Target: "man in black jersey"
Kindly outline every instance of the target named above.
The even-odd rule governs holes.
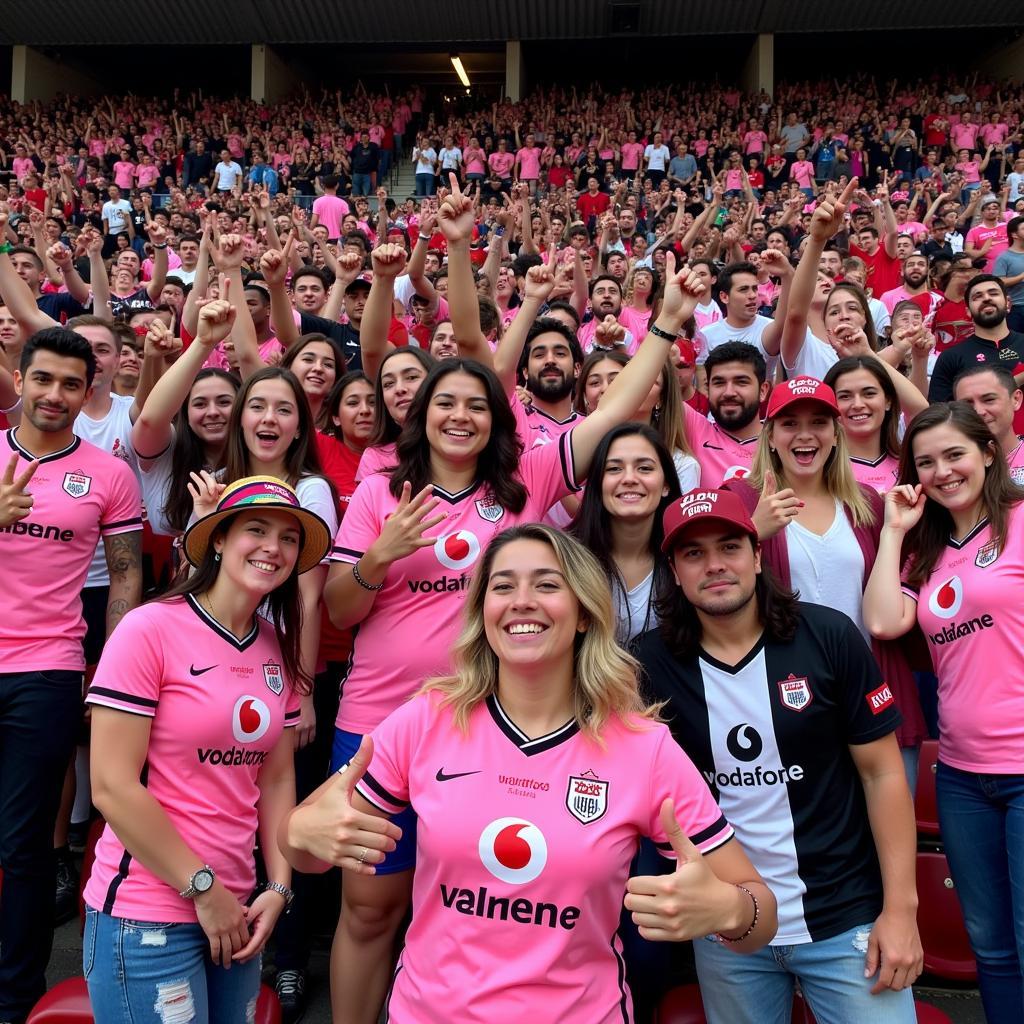
[[[693,490],[665,510],[665,544],[679,587],[659,611],[662,625],[644,636],[639,654],[655,698],[667,702],[664,713],[676,739],[704,775],[745,848],[779,901],[779,932],[770,946],[751,956],[735,957],[714,938],[694,942],[696,962],[709,1024],[781,1024],[790,1020],[795,977],[819,1022],[871,1020],[873,1024],[910,1024],[916,1019],[910,987],[921,971],[923,956],[916,923],[916,835],[913,809],[894,733],[901,716],[867,646],[851,619],[834,610],[800,602],[762,570],[756,531],[742,503],[728,491]]]

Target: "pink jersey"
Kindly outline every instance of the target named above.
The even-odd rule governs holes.
[[[623,306],[616,318],[621,325],[626,329],[627,334],[622,347],[626,353],[631,356],[636,352],[647,333],[647,324],[649,320],[649,311],[646,317],[638,310]],[[596,316],[581,325],[577,332],[577,337],[584,352],[588,353],[593,349],[595,336],[602,319]]]
[[[574,719],[547,736],[528,739],[493,696],[474,708],[464,734],[435,694],[427,693],[401,706],[374,731],[374,758],[357,791],[380,810],[393,815],[411,804],[418,817],[412,922],[396,973],[387,1015],[394,1024],[488,1024],[521,1020],[626,1024],[633,1020],[618,926],[630,864],[641,837],[650,837],[667,858],[674,856],[660,822],[660,805],[671,796],[681,827],[705,854],[727,843],[734,834],[693,764],[661,724],[611,718],[602,731],[602,746],[583,736]]]
[[[66,449],[43,457],[29,486],[34,502],[29,516],[0,530],[0,589],[4,596],[0,628],[0,664],[6,673],[59,669],[82,671],[85,666],[82,641],[86,631],[80,597],[99,539],[142,530],[141,490],[133,472],[125,462],[76,437]],[[34,456],[18,444],[15,430],[7,430],[0,445],[0,459],[5,468],[14,452],[20,457],[14,476],[20,475]]]
[[[685,431],[691,448],[701,468],[701,482],[703,486],[717,488],[729,480],[748,476],[757,446],[758,437],[740,440],[727,433],[715,422],[703,416],[687,403],[683,403]]]
[[[790,171],[790,178],[795,181],[798,187],[806,189],[813,187],[814,177],[814,165],[809,161],[806,160],[802,161],[797,161],[792,164]]]
[[[140,164],[136,169],[136,180],[139,188],[147,188],[153,185],[159,178],[159,168],[154,164]]]
[[[712,301],[705,305],[699,304],[695,307],[694,316],[698,331],[703,332],[704,328],[723,319],[723,314],[720,306],[716,302]]]
[[[133,187],[135,175],[136,165],[130,161],[116,161],[113,166],[115,184],[123,191],[127,192]]]
[[[986,262],[984,272],[992,274],[997,256],[1009,248],[1009,242],[1005,223],[999,223],[990,227],[982,223],[975,226],[967,234],[965,240],[965,247],[979,252],[991,238],[991,244],[985,254]]]
[[[1024,660],[1020,655],[1020,638],[1024,633],[1024,505],[1012,506],[1002,550],[997,552],[987,518],[961,541],[950,540],[927,582],[917,592],[905,583],[903,591],[917,602],[917,619],[927,639],[939,685],[940,759],[951,767],[970,772],[998,774],[1024,773]]]
[[[893,487],[898,478],[899,460],[888,453],[884,453],[877,459],[872,461],[851,456],[850,461],[853,474],[856,481],[860,484],[871,487],[880,494],[884,494]]]
[[[535,146],[531,148],[525,146],[517,151],[516,158],[520,166],[519,177],[523,180],[534,180],[539,178],[541,149]]]
[[[539,409],[534,405],[524,406],[516,394],[509,396],[509,403],[516,421],[516,432],[525,449],[541,445],[554,443],[565,433],[585,417],[572,410],[566,419],[558,420]]]
[[[960,123],[952,125],[950,134],[953,151],[958,151],[962,149],[973,150],[979,131],[979,126],[972,123],[968,124]]]
[[[375,446],[368,446],[362,453],[356,470],[355,479],[358,483],[376,473],[387,471],[397,463],[395,443]]]
[[[256,884],[253,850],[256,831],[259,769],[287,726],[298,722],[300,699],[283,672],[280,648],[271,625],[258,617],[250,633],[240,641],[211,618],[193,596],[149,603],[128,613],[105,646],[86,702],[151,719],[144,783],[189,848],[213,869],[218,879],[242,902],[247,901]],[[97,845],[95,864],[84,893],[88,905],[116,917],[155,922],[196,922],[195,905],[131,857],[108,824]]]
[[[623,170],[636,171],[639,167],[641,158],[643,155],[645,147],[640,143],[631,143],[627,142],[622,145],[620,150],[621,154],[621,166]]]
[[[318,223],[323,224],[328,232],[328,238],[340,238],[342,220],[349,212],[349,206],[347,202],[335,195],[325,194],[314,200],[312,211],[318,218]]]
[[[549,508],[566,495],[579,489],[572,469],[571,431],[554,444],[527,449],[520,460],[519,475],[529,494],[524,509],[517,513],[495,504],[483,485],[453,495],[435,486],[434,493],[442,502],[435,512],[444,512],[447,518],[426,534],[436,536],[435,543],[391,564],[371,611],[357,627],[350,671],[343,684],[343,695],[336,724],[339,729],[356,733],[368,733],[420,686],[425,678],[451,672],[450,653],[458,628],[474,564],[494,535],[516,524],[541,521]],[[398,503],[389,490],[390,476],[380,473],[365,478],[356,490],[338,532],[331,561],[355,564],[379,536],[386,518],[393,513]]]
[[[515,156],[507,152],[496,151],[488,156],[488,165],[493,172],[501,179],[509,178],[515,162]]]
[[[20,183],[27,175],[37,173],[34,161],[29,157],[15,157],[12,162],[12,170],[16,178]]]

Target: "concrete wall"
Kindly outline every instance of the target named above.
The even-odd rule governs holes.
[[[983,74],[990,75],[999,78],[1008,78],[1020,83],[1024,78],[1024,34],[1000,47],[977,65]]]
[[[253,44],[251,50],[251,99],[274,103],[287,96],[301,85],[301,79],[277,53],[269,45]]]
[[[774,36],[770,34],[760,34],[755,39],[744,67],[743,80],[743,89],[749,93],[767,92],[771,96],[774,90]]]
[[[522,43],[517,40],[508,40],[506,46],[505,95],[516,103],[521,99],[525,90],[525,71],[522,53]]]
[[[104,91],[100,83],[85,72],[49,57],[38,50],[22,45],[15,45],[12,50],[11,99],[22,103],[34,101],[49,102],[59,93],[78,95],[97,95]]]

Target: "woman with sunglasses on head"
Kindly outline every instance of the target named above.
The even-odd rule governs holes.
[[[614,618],[605,573],[583,545],[552,528],[530,523],[505,530],[487,545],[470,588],[450,675],[430,680],[363,739],[341,770],[291,814],[280,830],[280,844],[291,862],[303,871],[342,865],[346,887],[369,882],[368,906],[383,910],[376,875],[405,834],[396,824],[410,806],[420,820],[412,920],[387,1004],[393,1022],[506,1021],[522,1017],[585,1024],[610,1024],[634,1019],[617,930],[623,902],[646,940],[677,941],[718,932],[737,954],[758,950],[775,932],[775,904],[689,760],[637,693],[636,662],[615,643]],[[670,875],[629,877],[631,860],[645,835],[677,866]],[[358,1004],[348,1019],[375,1019],[379,1009],[365,985],[348,996]]]
[[[242,1024],[251,1020],[260,985],[260,953],[291,897],[291,870],[275,842],[279,824],[294,804],[293,737],[284,727],[297,725],[300,696],[312,682],[300,669],[298,579],[320,563],[331,542],[328,526],[301,506],[293,490],[275,478],[255,477],[238,480],[224,491],[215,510],[192,525],[184,536],[184,552],[196,571],[162,598],[129,612],[106,647],[86,699],[92,707],[94,801],[107,822],[86,891],[85,974],[95,1018],[111,1024],[161,1023],[177,1012],[195,1020]],[[257,869],[252,850],[258,834],[269,882],[253,900]]]
[[[864,597],[864,617],[873,635],[895,641],[919,624],[925,634],[938,679],[940,737],[936,784],[942,838],[978,968],[978,981],[986,1017],[990,1024],[1020,1019],[1024,1006],[1024,900],[1013,878],[1024,858],[1020,826],[1024,773],[1024,668],[1019,649],[1024,625],[1024,490],[1013,483],[998,444],[980,416],[966,402],[937,403],[913,419],[904,438],[899,483],[885,495],[885,522],[875,563]]]
[[[580,487],[600,438],[613,426],[626,420],[641,402],[664,365],[664,338],[672,341],[702,290],[688,270],[675,274],[673,265],[661,314],[640,349],[606,393],[600,408],[553,444],[534,447],[521,454],[514,417],[495,373],[472,361],[451,359],[434,365],[417,392],[396,447],[397,465],[391,473],[368,476],[357,491],[338,535],[325,600],[336,626],[359,625],[351,669],[346,679],[337,724],[334,764],[345,763],[358,747],[360,739],[407,698],[417,681],[447,669],[460,606],[473,566],[489,539],[502,528],[541,518],[555,502]],[[332,959],[334,1016],[340,1022],[374,1021],[386,990],[391,946],[408,901],[414,857],[414,819],[403,822],[407,838],[374,880],[351,879],[343,889],[343,908]],[[455,219],[473,215],[470,199],[455,192],[442,203],[441,216]],[[397,628],[430,621],[428,636],[418,625],[415,643],[396,643]],[[374,994],[362,1013],[353,1012],[350,994],[361,987]]]

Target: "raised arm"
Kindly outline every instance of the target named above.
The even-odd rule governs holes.
[[[389,350],[394,347],[388,340],[388,331],[393,313],[394,281],[406,268],[406,255],[403,246],[391,243],[386,243],[371,251],[373,277],[364,308],[359,335],[363,370],[371,381],[376,379],[381,363]]]
[[[147,226],[147,234],[154,248],[153,267],[153,275],[146,288],[151,301],[155,306],[166,282],[168,267],[167,250],[168,246],[166,229],[158,222],[154,221]]]
[[[0,257],[0,292],[6,305],[27,337],[41,329],[57,326],[57,322],[38,309],[35,298],[29,287],[19,276],[6,252],[1,252]],[[3,208],[0,212],[0,230],[7,223],[8,211]]]
[[[575,476],[578,481],[586,478],[597,446],[608,430],[632,417],[641,405],[664,367],[668,352],[667,346],[674,341],[705,290],[697,275],[687,268],[677,272],[674,254],[670,251],[666,256],[666,282],[661,311],[636,353],[611,384],[596,409],[570,432]]]
[[[241,271],[244,247],[242,237],[236,234],[220,235],[212,254],[215,264],[222,277],[221,287],[228,287],[231,295],[238,298],[235,320],[231,336],[237,358],[242,379],[246,379],[265,365],[260,357],[256,330],[245,299]]]
[[[539,266],[530,267],[526,276],[525,295],[523,303],[518,313],[503,335],[493,356],[494,369],[506,394],[511,395],[517,382],[517,369],[528,334],[541,308],[550,296],[555,284],[556,255],[553,247],[546,263]]]
[[[284,251],[272,249],[263,254],[260,261],[260,269],[268,286],[271,300],[271,318],[276,336],[285,348],[290,347],[300,336],[294,320],[292,303],[287,291],[286,282],[290,252],[294,237],[294,233],[289,236]]]

